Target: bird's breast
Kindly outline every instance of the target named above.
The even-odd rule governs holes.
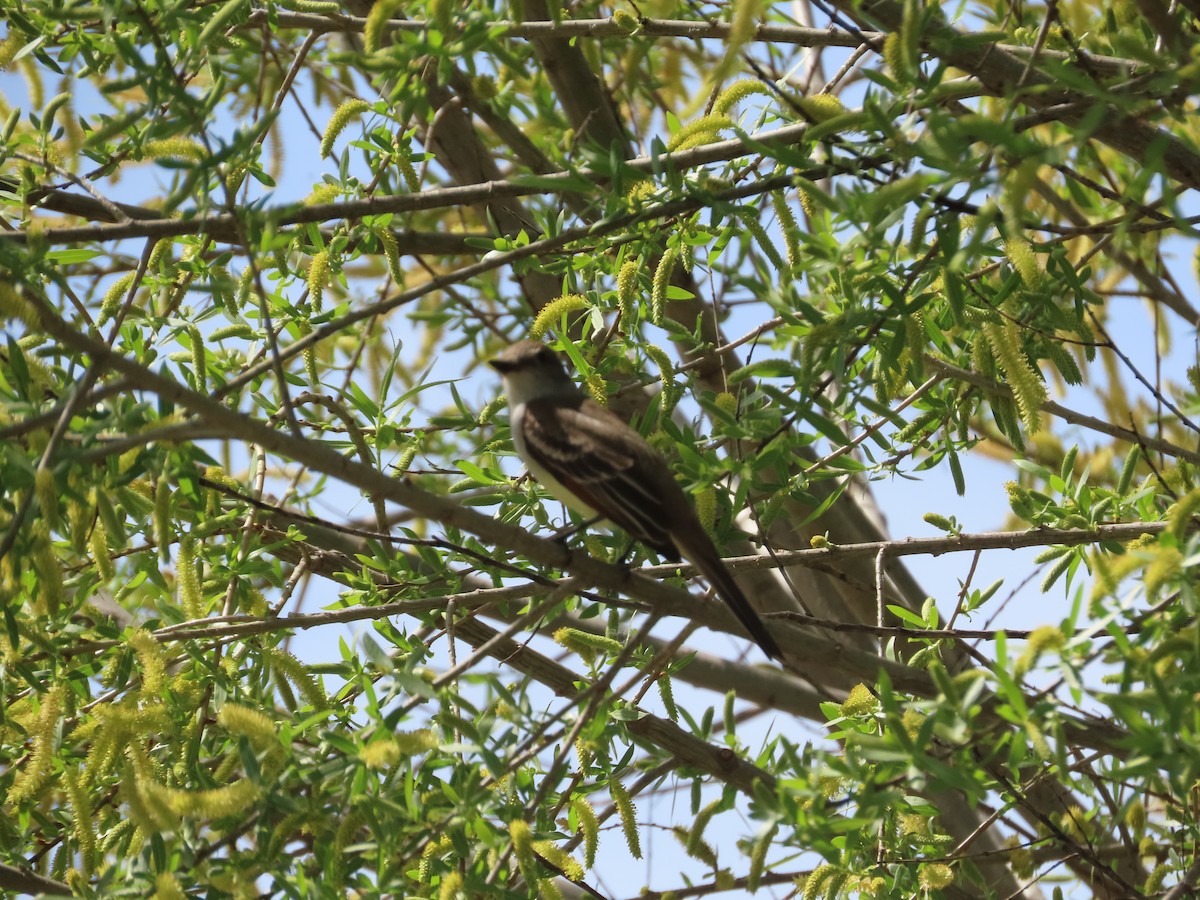
[[[599,513],[582,501],[566,487],[544,466],[529,452],[524,433],[524,419],[527,410],[525,404],[520,404],[510,413],[510,426],[515,449],[527,468],[531,476],[555,498],[573,510],[588,518],[594,517]]]

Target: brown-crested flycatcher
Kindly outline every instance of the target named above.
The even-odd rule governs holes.
[[[672,562],[684,557],[703,574],[767,656],[782,661],[782,651],[725,566],[712,541],[664,458],[634,429],[586,395],[569,377],[557,355],[548,346],[529,340],[514,343],[489,362],[503,377],[509,402],[511,431],[515,448],[532,476],[556,498],[583,515],[607,519]]]

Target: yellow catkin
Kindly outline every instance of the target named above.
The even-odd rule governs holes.
[[[398,241],[390,229],[384,228],[377,233],[383,248],[390,276],[395,284],[400,285],[404,284],[404,272],[401,267]]]
[[[1015,236],[1009,238],[1005,243],[1005,249],[1006,255],[1026,286],[1032,289],[1036,289],[1040,286],[1042,278],[1042,272],[1036,255],[1030,242],[1023,237]]]
[[[320,156],[325,159],[330,155],[337,138],[352,119],[371,109],[371,105],[362,99],[354,98],[345,101],[338,106],[331,118],[322,136],[320,144]]]
[[[192,325],[188,330],[188,335],[191,346],[191,357],[193,381],[193,389],[199,393],[207,393],[206,381],[207,371],[207,361],[206,350],[203,337],[199,329]]]
[[[816,201],[812,192],[802,189],[798,191],[798,197],[802,211],[810,219],[816,215],[818,210]]]
[[[765,868],[766,855],[773,843],[779,825],[772,825],[771,827],[759,835],[754,844],[750,856],[750,864],[747,876],[747,888],[751,893],[755,893],[760,885]]]
[[[1165,586],[1179,575],[1183,567],[1184,558],[1182,553],[1174,547],[1164,547],[1157,550],[1145,570],[1143,578],[1145,590],[1147,597],[1154,598]]]
[[[316,679],[296,657],[278,648],[274,648],[267,651],[266,655],[272,669],[275,673],[278,681],[282,681],[281,676],[296,687],[304,698],[314,709],[321,710],[329,708],[328,699],[320,687]]]
[[[782,191],[776,191],[771,194],[771,200],[774,211],[785,241],[785,250],[789,267],[794,270],[800,261],[801,247],[799,235],[799,228],[795,217]]]
[[[392,740],[401,754],[405,756],[410,756],[429,751],[435,749],[438,745],[438,739],[436,733],[431,729],[417,729],[409,732],[397,732],[392,735]]]
[[[253,298],[253,292],[256,285],[255,271],[254,267],[247,267],[241,273],[238,279],[237,288],[233,296],[236,313],[240,314],[244,308]]]
[[[331,269],[330,258],[328,250],[324,249],[312,256],[307,275],[307,285],[309,293],[309,301],[311,308],[315,311],[320,311],[322,307],[325,288],[329,278]]]
[[[822,863],[813,869],[805,881],[802,893],[803,900],[815,900],[820,897],[831,896],[837,896],[840,892],[841,886],[846,882],[849,873],[830,863]]]
[[[903,68],[909,78],[915,80],[920,74],[920,51],[921,29],[922,25],[919,19],[923,12],[922,4],[914,2],[904,3],[902,20],[899,35],[901,43],[900,51],[903,61]]]
[[[197,555],[198,545],[195,537],[189,534],[179,539],[179,564],[177,582],[179,590],[179,604],[188,619],[198,619],[204,617],[204,594],[200,579],[200,573],[197,567]]]
[[[672,135],[667,145],[668,151],[681,150],[714,142],[720,137],[721,132],[733,128],[734,124],[727,116],[709,115],[695,120],[682,127]]]
[[[106,545],[111,546],[115,540],[122,541],[125,533],[124,518],[117,515],[117,510],[113,503],[113,493],[107,485],[98,491],[94,489],[89,492],[89,500],[95,505],[97,512],[97,519],[96,524],[102,524],[106,532],[104,539]]]
[[[707,868],[715,870],[718,866],[718,858],[714,847],[709,843],[701,839],[692,839],[690,830],[682,826],[676,826],[672,828],[672,833],[684,848],[687,855],[703,863]]]
[[[723,800],[718,798],[699,810],[695,816],[691,828],[686,831],[685,850],[694,857],[703,842],[703,835],[713,817],[719,810]]]
[[[67,796],[73,811],[72,829],[77,843],[81,866],[81,870],[85,876],[90,878],[95,865],[96,851],[96,839],[94,818],[91,803],[80,781],[78,769],[73,768],[63,772],[63,781]]]
[[[1072,385],[1079,385],[1083,383],[1083,376],[1073,354],[1067,347],[1052,340],[1042,345],[1045,355],[1058,371],[1064,381]]]
[[[248,738],[253,746],[259,750],[267,750],[278,747],[278,738],[275,722],[266,714],[260,710],[227,701],[221,708],[217,717],[218,724],[230,733]]]
[[[574,748],[578,761],[580,769],[586,770],[590,766],[593,759],[593,753],[589,743],[582,738],[577,738],[574,744]]]
[[[127,639],[138,659],[142,672],[143,692],[152,695],[158,694],[166,684],[166,658],[161,646],[153,637],[148,630],[139,628],[132,632]]]
[[[1115,593],[1120,582],[1138,568],[1142,562],[1132,553],[1114,558],[1108,553],[1094,553],[1090,558],[1092,571],[1094,578],[1090,598],[1094,604],[1104,597]]]
[[[241,755],[237,752],[229,752],[212,773],[213,780],[220,782],[226,782],[232,779],[234,775],[241,768]]]
[[[636,294],[639,283],[640,260],[628,260],[621,265],[616,281],[616,291],[622,326],[626,329],[631,328],[635,321],[635,312]]]
[[[337,14],[343,12],[343,6],[333,0],[286,0],[278,6],[295,11],[324,15]]]
[[[589,870],[594,866],[599,840],[599,820],[594,808],[586,798],[579,796],[573,799],[572,808],[584,841],[584,867]]]
[[[7,70],[11,65],[16,55],[29,41],[29,36],[22,30],[10,21],[8,33],[0,45],[0,71]]]
[[[439,857],[453,849],[453,842],[449,834],[442,834],[439,838],[429,841],[422,850],[421,858],[418,868],[418,880],[423,883],[429,883],[432,871],[432,862],[435,857]]]
[[[17,773],[7,794],[6,801],[8,805],[14,807],[35,796],[41,791],[53,769],[55,737],[59,721],[62,717],[65,692],[62,686],[54,686],[43,696],[37,718],[29,728],[32,738],[32,749]]]
[[[607,386],[602,376],[597,372],[593,371],[587,375],[584,381],[583,386],[595,402],[602,406],[607,407],[608,403]]]
[[[201,162],[208,158],[208,154],[203,145],[196,142],[180,138],[168,139],[148,142],[143,146],[142,157],[146,159],[160,159],[169,158]]]
[[[113,851],[113,849],[121,844],[136,826],[128,818],[114,824],[104,833],[99,842],[97,850],[101,857]]]
[[[258,786],[248,779],[242,779],[231,784],[209,790],[199,791],[168,790],[167,797],[171,810],[181,817],[213,819],[236,815],[245,811],[260,797],[261,792]]]
[[[716,407],[728,416],[732,417],[737,414],[738,402],[737,397],[733,394],[729,392],[722,392],[715,395],[714,402]]]
[[[237,323],[212,330],[209,338],[213,343],[231,339],[256,340],[260,333],[247,323]]]
[[[1038,172],[1040,161],[1036,154],[1020,161],[1008,174],[1004,181],[1001,196],[998,203],[1009,231],[1014,236],[1021,236],[1021,222],[1031,195],[1038,180]]]
[[[1146,812],[1146,808],[1143,802],[1140,798],[1134,798],[1131,802],[1125,814],[1125,822],[1135,836],[1140,837],[1144,832],[1147,820]]]
[[[372,741],[359,749],[358,755],[366,768],[374,770],[386,770],[395,766],[400,759],[400,750],[395,740],[389,738]]]
[[[48,468],[38,468],[35,473],[35,491],[38,502],[39,514],[45,521],[50,531],[58,528],[60,523],[59,516],[58,491],[56,487],[54,472]]]
[[[820,93],[808,96],[795,97],[795,102],[808,118],[815,123],[819,124],[833,119],[848,112],[846,108],[838,98],[832,94]]]
[[[558,298],[546,304],[539,312],[530,330],[530,337],[535,340],[539,340],[553,327],[560,323],[564,317],[573,312],[585,310],[588,305],[586,298],[578,294],[570,294]]]
[[[1002,370],[1011,389],[1023,422],[1032,435],[1041,429],[1040,408],[1047,396],[1045,385],[1033,368],[1022,350],[1019,329],[1011,320],[1005,319],[1002,323],[985,322],[980,328],[991,352]]]
[[[668,289],[678,261],[679,253],[677,249],[672,248],[664,252],[654,274],[652,285],[650,309],[651,317],[651,323],[661,327],[665,320],[665,307]]]
[[[32,54],[27,54],[20,59],[16,61],[25,80],[26,93],[28,94],[30,108],[41,108],[45,101],[45,86],[42,76],[42,70],[40,65]]]
[[[439,900],[456,900],[463,895],[463,880],[461,874],[455,870],[442,876],[439,887],[438,896]]]
[[[394,156],[395,163],[403,178],[405,185],[410,192],[417,192],[420,187],[420,180],[417,172],[412,162],[412,151],[406,146],[398,148]]]
[[[319,390],[320,384],[320,377],[316,352],[316,348],[313,344],[309,344],[302,349],[302,357],[306,376],[310,385],[315,389]],[[300,317],[295,321],[296,328],[299,334],[304,337],[312,333],[313,329],[311,321],[308,317]]]
[[[315,185],[308,195],[302,202],[304,206],[309,207],[325,205],[334,202],[342,191],[337,185],[322,183]]]
[[[863,683],[857,683],[841,706],[842,715],[851,716],[862,716],[871,714],[878,709],[878,701],[874,694]]]
[[[278,820],[265,844],[263,855],[267,858],[275,858],[281,853],[284,846],[294,840],[299,833],[313,834],[314,830],[311,811],[302,808]]]
[[[620,817],[624,836],[631,855],[638,859],[642,859],[642,851],[640,845],[640,838],[636,818],[636,807],[626,787],[618,779],[614,778],[609,781],[609,789],[611,797]]]
[[[648,180],[633,181],[626,192],[626,204],[630,210],[639,210],[653,200],[656,192],[655,184]]]
[[[693,499],[698,518],[704,527],[710,534],[714,534],[718,508],[716,492],[712,487],[705,487],[695,492]]]
[[[32,557],[33,567],[38,577],[39,605],[44,612],[51,616],[57,615],[64,595],[62,568],[54,549],[50,534],[48,523],[43,520],[37,520],[30,529],[32,544]]]
[[[471,91],[478,100],[486,102],[494,100],[498,97],[500,89],[500,85],[496,78],[489,75],[476,75],[471,78]]]
[[[568,627],[564,627],[555,631],[553,636],[554,640],[566,649],[585,657],[590,658],[597,654],[608,656],[615,655],[621,651],[622,647],[620,642],[602,635],[595,634]]]
[[[91,555],[101,579],[105,581],[111,581],[116,576],[116,572],[106,529],[102,521],[98,520],[93,527],[89,539],[89,548]]]
[[[364,50],[369,53],[373,53],[381,49],[386,31],[387,21],[401,12],[404,6],[404,0],[379,0],[371,8],[364,26],[363,35]]]
[[[38,326],[38,317],[35,307],[18,291],[5,281],[0,281],[0,321],[14,319],[20,322],[28,328],[35,330]]]
[[[1031,720],[1027,720],[1024,724],[1027,735],[1029,739],[1030,745],[1038,756],[1044,761],[1049,761],[1053,759],[1053,751],[1042,730]]]
[[[136,273],[129,272],[115,281],[106,292],[101,304],[98,324],[103,324],[115,318],[120,310],[133,283]]]
[[[918,879],[921,886],[927,891],[941,891],[951,886],[955,881],[953,869],[948,865],[939,863],[923,865],[919,868]]]
[[[509,834],[522,876],[529,885],[536,884],[539,872],[533,848],[533,842],[531,829],[528,823],[522,820],[513,820],[509,825]]]
[[[167,872],[161,872],[156,875],[155,882],[155,892],[153,896],[154,900],[186,900],[186,895],[181,888],[173,873]]]
[[[899,32],[891,32],[885,37],[882,55],[886,66],[894,78],[902,82],[911,82],[914,77],[914,73],[904,52],[903,40]]]
[[[21,350],[26,352],[35,350],[49,341],[49,337],[44,334],[27,334],[17,339],[17,344]],[[11,416],[3,420],[6,424],[11,422]]]
[[[727,116],[734,106],[750,95],[757,94],[773,97],[771,90],[764,84],[758,80],[746,78],[735,82],[722,90],[713,104],[712,111],[714,115]]]
[[[741,221],[746,231],[754,238],[754,242],[763,252],[779,272],[785,269],[785,261],[763,226],[757,219],[748,215],[742,217]]]
[[[678,709],[673,694],[672,681],[668,675],[662,673],[655,681],[665,710],[671,721],[678,721]]]
[[[1183,541],[1191,526],[1192,520],[1200,509],[1200,489],[1194,489],[1182,497],[1168,509],[1166,516],[1170,531],[1178,541]],[[1128,480],[1123,474],[1121,480],[1126,482],[1126,490]]]
[[[1156,866],[1144,883],[1142,892],[1144,896],[1150,896],[1159,895],[1168,875],[1175,871],[1175,865],[1168,863],[1163,863]],[[1152,839],[1147,839],[1148,845],[1144,852],[1139,855],[1152,856],[1158,854],[1158,845],[1154,843]]]
[[[675,371],[674,366],[666,351],[654,344],[648,344],[645,348],[646,355],[653,361],[660,371],[662,389],[661,394],[659,414],[661,418],[668,418],[683,395],[683,389],[676,384],[674,377]]]
[[[1048,592],[1053,585],[1071,566],[1075,562],[1076,557],[1072,555],[1064,555],[1049,569],[1043,578],[1040,585],[1040,589],[1042,593]]]

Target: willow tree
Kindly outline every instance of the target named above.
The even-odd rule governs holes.
[[[6,0],[0,390],[0,802],[0,886],[12,891],[158,895],[618,896],[750,892],[818,896],[1043,897],[1047,880],[1096,897],[1185,896],[1197,881],[1196,563],[1196,379],[1187,367],[1197,315],[1179,266],[1197,235],[1185,199],[1200,183],[1194,100],[1197,3],[839,1],[393,3],[347,11],[330,2],[185,4]],[[691,572],[600,526],[582,527],[520,471],[496,381],[480,361],[529,335],[554,344],[592,395],[635,424],[671,461],[728,562],[786,653],[782,666],[766,660]],[[974,533],[948,513],[981,454],[1004,461],[1011,513]],[[936,538],[887,533],[871,482],[896,474],[923,480]],[[906,564],[918,554],[951,572],[1017,546],[1041,549],[1028,567],[931,597]],[[1002,632],[987,623],[1004,598],[1026,581],[1045,593]],[[1112,322],[1136,297],[1145,314]]]

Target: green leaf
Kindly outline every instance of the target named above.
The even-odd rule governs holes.
[[[81,249],[64,249],[50,250],[45,253],[47,259],[61,265],[69,265],[82,263],[98,257],[102,254],[98,251],[79,248]]]

